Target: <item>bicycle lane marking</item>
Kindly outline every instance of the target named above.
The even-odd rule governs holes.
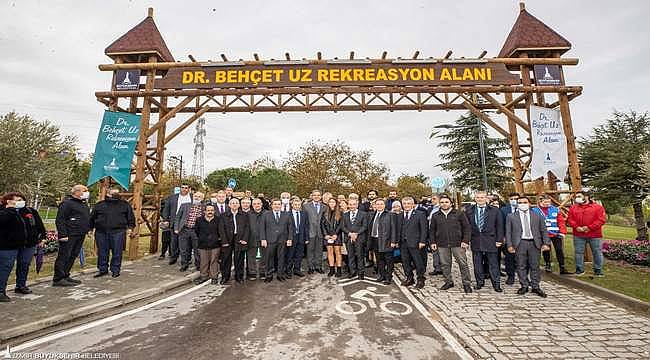
[[[393,281],[404,295],[422,315],[445,340],[448,344],[461,359],[468,360],[473,360],[474,358],[441,323],[440,321],[434,319],[430,311],[427,310],[424,305],[420,303],[410,291],[409,289],[401,285],[397,277],[393,277]]]

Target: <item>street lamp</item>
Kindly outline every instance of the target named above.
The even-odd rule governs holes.
[[[181,155],[177,156],[171,156],[168,158],[178,161],[180,165],[179,168],[179,182],[182,183],[182,177],[183,171],[182,173],[183,165],[183,156]]]
[[[477,117],[477,125],[456,125],[446,124],[434,126],[434,128],[439,129],[470,129],[478,127],[479,135],[479,140],[480,156],[482,172],[483,182],[483,190],[488,192],[488,184],[485,153],[485,149],[483,129],[482,121],[481,117]]]

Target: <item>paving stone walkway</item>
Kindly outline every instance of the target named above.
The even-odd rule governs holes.
[[[548,298],[541,298],[534,294],[517,295],[518,283],[513,286],[502,285],[504,292],[500,294],[494,292],[490,285],[470,294],[463,293],[458,267],[453,264],[455,287],[444,292],[438,289],[444,282],[442,276],[428,277],[425,288],[419,291],[411,288],[412,293],[439,316],[448,329],[478,358],[487,359],[650,359],[650,318],[618,306],[602,298],[590,295],[582,291],[552,282],[542,281],[541,288],[548,294]],[[398,274],[402,277],[401,268],[397,267]],[[469,260],[472,253],[467,252]]]

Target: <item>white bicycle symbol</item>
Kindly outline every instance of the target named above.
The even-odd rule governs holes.
[[[377,304],[372,297],[387,297],[389,294],[378,294],[374,292],[378,289],[375,287],[371,286],[364,289],[360,290],[350,295],[353,298],[362,301],[347,300],[343,300],[336,305],[336,310],[345,315],[358,315],[364,313],[369,307],[373,309],[377,309]],[[379,302],[379,308],[383,311],[390,314],[401,316],[410,314],[412,311],[412,307],[405,303],[392,300]],[[392,308],[401,308],[402,311],[390,309]],[[367,305],[360,301],[368,302],[368,306]]]

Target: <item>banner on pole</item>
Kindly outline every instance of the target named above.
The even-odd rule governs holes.
[[[111,177],[124,188],[128,190],[130,177],[132,161],[140,130],[140,115],[130,113],[120,112],[105,111],[103,119],[98,136],[89,177],[88,182],[88,187],[103,178],[109,176]]]
[[[550,171],[559,179],[564,179],[568,169],[568,163],[567,144],[562,125],[560,111],[555,109],[535,106],[531,106],[530,112],[531,120],[531,135],[533,148],[532,159],[530,166],[531,177],[534,179],[541,177],[547,177],[547,172]]]

